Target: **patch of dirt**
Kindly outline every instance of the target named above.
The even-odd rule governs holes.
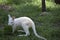
[[[11,5],[1,4],[0,5],[0,9],[2,9],[6,11],[11,11],[13,8],[12,9]]]
[[[39,15],[44,16],[45,16],[51,13],[49,12],[43,12]]]

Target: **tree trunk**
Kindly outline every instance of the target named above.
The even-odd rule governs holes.
[[[60,0],[54,0],[56,4],[60,4]]]
[[[46,11],[46,7],[45,0],[42,0],[42,12],[45,12]]]

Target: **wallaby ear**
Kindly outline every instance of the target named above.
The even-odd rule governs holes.
[[[9,17],[11,17],[9,13],[8,16]]]
[[[15,18],[13,15],[12,17],[13,21]]]

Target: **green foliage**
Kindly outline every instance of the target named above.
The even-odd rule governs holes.
[[[7,0],[8,2],[8,4],[22,4],[20,3],[24,4],[22,3],[32,2],[32,0],[24,0],[26,1],[22,0]]]
[[[5,25],[4,29],[4,33],[5,35],[10,34],[12,34],[12,26],[9,26]]]
[[[6,4],[7,2],[7,0],[0,0],[0,4]]]
[[[0,24],[8,23],[7,22],[7,16],[8,12],[5,11],[0,9]]]

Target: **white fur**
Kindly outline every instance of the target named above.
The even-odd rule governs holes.
[[[11,25],[12,27],[12,32],[14,32],[15,31],[17,26],[20,27],[18,26],[22,26],[23,29],[26,34],[24,35],[17,35],[20,36],[26,36],[30,35],[29,30],[30,27],[32,27],[34,34],[39,38],[43,38],[41,39],[47,40],[45,38],[38,35],[36,31],[34,22],[29,18],[28,17],[24,17],[16,18],[13,20],[11,19],[13,19],[9,14],[8,16],[9,18],[8,25]]]

